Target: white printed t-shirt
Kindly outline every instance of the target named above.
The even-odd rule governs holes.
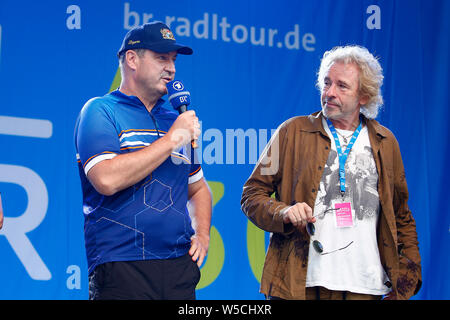
[[[335,212],[330,211],[323,215],[316,218],[315,229],[315,235],[311,237],[306,282],[306,287],[321,286],[330,290],[347,291],[364,294],[383,295],[391,290],[383,284],[388,280],[381,263],[377,243],[376,231],[380,207],[377,187],[378,175],[370,144],[367,127],[364,126],[348,156],[345,166],[346,188],[346,195],[351,199],[354,226],[337,228]],[[320,214],[326,210],[334,207],[334,201],[341,201],[341,197],[339,185],[339,161],[334,140],[325,119],[323,119],[323,125],[331,140],[331,150],[321,180],[314,208],[314,215]],[[312,240],[319,240],[323,246],[323,252],[329,252],[344,247],[353,241],[351,245],[344,249],[325,255],[318,254],[312,244]],[[353,131],[335,129],[350,141]],[[342,136],[338,135],[342,150],[344,153],[346,145]]]

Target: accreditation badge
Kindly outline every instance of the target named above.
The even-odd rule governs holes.
[[[355,214],[352,203],[349,199],[344,198],[340,201],[334,201],[333,206],[335,214],[335,224],[337,228],[353,227],[355,224]]]

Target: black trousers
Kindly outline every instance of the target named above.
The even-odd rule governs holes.
[[[324,287],[305,287],[305,300],[381,300],[382,296],[376,295],[365,294],[355,293],[347,291],[338,291],[330,290]],[[275,296],[269,296],[265,298],[268,300],[285,300]]]
[[[92,300],[116,300],[120,299],[127,300],[195,300],[195,288],[200,279],[200,271],[196,263],[192,260],[190,254],[185,255],[174,259],[158,260],[126,261],[107,262],[96,267],[89,277],[89,298]]]

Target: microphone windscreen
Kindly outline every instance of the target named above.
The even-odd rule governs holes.
[[[190,104],[190,95],[189,91],[186,91],[184,86],[182,82],[178,80],[173,80],[166,84],[166,85],[168,93],[168,98],[170,102],[174,109],[176,109],[180,108],[180,106],[184,105],[186,106]]]

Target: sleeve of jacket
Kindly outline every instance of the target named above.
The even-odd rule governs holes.
[[[421,271],[421,261],[418,244],[416,228],[416,224],[408,205],[408,191],[404,167],[398,143],[394,137],[394,189],[393,202],[396,218],[396,222],[398,241],[399,265],[399,277],[397,283],[397,287],[400,298],[408,299],[419,291],[422,282]]]
[[[280,212],[290,206],[278,200],[277,187],[281,180],[283,169],[282,165],[288,141],[287,128],[287,121],[280,125],[263,151],[252,173],[244,185],[241,200],[241,209],[252,222],[258,227],[268,232],[287,233],[291,232],[293,228],[291,224],[284,225]]]

